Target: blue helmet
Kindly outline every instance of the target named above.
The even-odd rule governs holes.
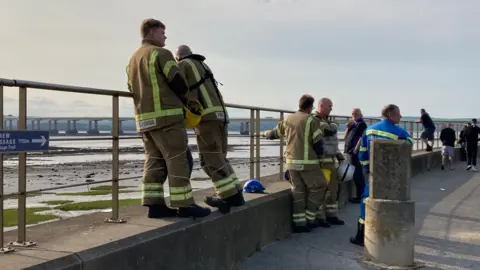
[[[263,193],[265,189],[261,182],[255,179],[251,179],[246,182],[243,189],[245,193]]]

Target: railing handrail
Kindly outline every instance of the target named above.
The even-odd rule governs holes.
[[[120,137],[119,97],[134,97],[130,92],[56,84],[22,80],[13,80],[0,78],[0,129],[3,128],[5,118],[4,113],[4,87],[18,87],[19,99],[18,97],[19,110],[17,126],[17,130],[27,130],[27,89],[35,89],[83,94],[111,96],[112,102],[112,116],[104,119],[111,119],[112,123],[111,128],[112,132],[110,138],[112,142],[111,152],[112,156],[111,179],[96,181],[92,183],[79,183],[32,190],[27,190],[27,152],[18,153],[18,190],[10,195],[17,195],[18,206],[17,221],[17,241],[9,243],[9,246],[29,247],[37,243],[30,241],[26,241],[26,228],[27,222],[26,215],[27,203],[26,199],[28,194],[32,192],[50,191],[72,187],[112,182],[112,206],[111,217],[106,222],[122,223],[126,221],[119,217],[119,182],[136,178],[139,176],[125,177],[119,177],[120,159],[120,148],[119,141],[124,139],[135,138],[135,136],[125,137]],[[227,103],[226,106],[230,108],[249,110],[250,114],[249,120],[250,128],[249,136],[250,140],[250,154],[249,161],[241,164],[250,164],[250,178],[260,179],[261,163],[269,159],[261,158],[261,116],[260,111],[280,113],[279,119],[271,117],[271,121],[283,121],[286,114],[292,113],[296,111],[280,109],[236,104]],[[3,220],[3,201],[5,197],[3,190],[3,153],[0,154],[0,253],[10,252],[14,249],[4,247]],[[284,167],[284,137],[280,137],[279,142],[279,155],[273,158],[279,163],[279,175],[283,177]],[[401,121],[401,124],[413,134],[414,130],[419,130],[420,124],[413,121]],[[351,116],[331,116],[340,122],[348,121]],[[371,123],[378,122],[380,118],[370,118],[363,118]],[[417,149],[424,146],[420,141],[416,140]],[[439,123],[457,123],[454,121],[442,122]],[[458,120],[458,124],[465,123]],[[201,167],[193,169],[200,170]],[[437,147],[439,143],[437,139]]]
[[[57,84],[34,81],[12,79],[0,78],[0,86],[15,87],[24,87],[45,90],[76,93],[83,94],[88,94],[112,96],[125,97],[133,97],[132,93],[125,91],[114,90],[68,85]],[[230,103],[226,103],[225,105],[230,108],[253,110],[257,110],[281,113],[293,113],[296,111],[281,109],[246,105]],[[456,120],[440,121],[433,121],[436,123],[444,124],[449,123],[462,124],[467,121]],[[377,120],[382,119],[379,117],[363,117],[367,120]],[[339,118],[350,118],[350,116],[338,115],[332,115],[332,117]],[[401,120],[400,123],[411,123],[416,121],[406,120]],[[272,119],[272,121],[277,121],[280,119]],[[126,116],[121,118],[127,118]],[[108,117],[107,119],[112,117]]]

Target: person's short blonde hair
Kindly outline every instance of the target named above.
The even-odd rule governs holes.
[[[150,18],[142,21],[141,26],[141,37],[144,38],[149,34],[150,30],[157,28],[161,28],[165,30],[166,28],[165,24],[158,20],[151,18]]]

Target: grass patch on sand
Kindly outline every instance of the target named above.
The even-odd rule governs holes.
[[[49,201],[42,201],[41,203],[49,205],[61,205],[71,203],[75,201],[67,200],[51,200]]]
[[[81,202],[80,202],[61,205],[54,208],[59,210],[66,211],[79,211],[103,209],[107,209],[112,207],[112,201],[110,200],[103,200],[99,201]],[[141,200],[142,199],[125,199],[123,200],[119,200],[119,205],[121,206],[125,206],[135,204],[140,204]]]
[[[102,185],[100,186],[95,186],[90,188],[90,190],[112,190],[112,186],[110,185]],[[135,186],[119,186],[119,189],[122,189],[134,187]]]
[[[34,224],[45,221],[52,220],[57,218],[57,216],[49,214],[35,214],[38,212],[46,210],[50,210],[50,208],[43,208],[37,207],[39,208],[27,208],[26,214],[26,218],[27,224]],[[4,212],[4,226],[7,227],[15,226],[18,224],[17,220],[18,214],[18,210],[16,209],[5,209]]]
[[[209,180],[212,178],[208,177],[194,177],[190,179],[193,181],[204,181]]]
[[[55,195],[66,196],[87,196],[104,195],[111,194],[112,192],[111,188],[110,190],[93,190],[82,192],[72,192],[62,193],[58,193]],[[131,193],[136,191],[124,190],[119,190],[119,193]]]
[[[42,195],[42,193],[38,192],[32,192],[34,193],[29,193],[28,192],[27,197],[33,197]],[[15,195],[17,194],[13,195],[7,195],[3,198],[6,199],[17,199],[19,195]]]

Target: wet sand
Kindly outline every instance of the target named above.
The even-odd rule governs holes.
[[[100,162],[93,162],[71,163],[51,165],[39,165],[27,166],[27,189],[28,191],[81,183],[93,183],[99,181],[112,179],[112,161],[102,161]],[[143,171],[143,160],[124,160],[120,162],[120,179],[125,178],[135,178],[124,182],[136,182],[140,181]],[[4,190],[5,194],[11,193],[17,191],[18,175],[18,171],[17,167],[4,167]],[[229,159],[235,170],[245,171],[249,171],[249,158],[238,158],[236,159]],[[279,166],[278,161],[275,161],[276,157],[262,158],[262,167]],[[207,177],[199,167],[199,160],[194,160],[194,171],[191,178],[198,177]],[[86,187],[75,187],[68,188],[68,192],[85,191]],[[59,192],[57,191],[48,191],[51,192]],[[63,192],[66,190],[58,190]]]

